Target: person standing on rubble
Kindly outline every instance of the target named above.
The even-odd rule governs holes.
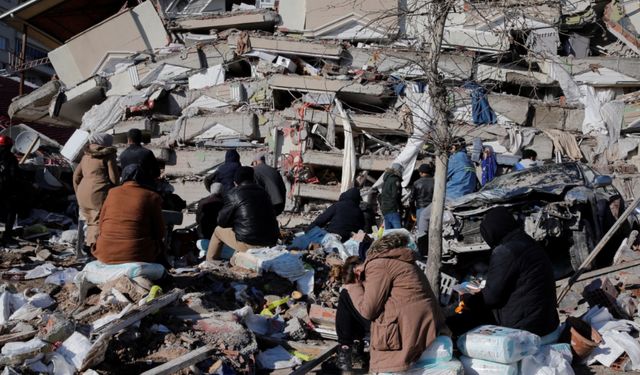
[[[271,204],[264,204],[271,201],[266,191],[255,183],[253,167],[240,167],[236,172],[234,179],[235,188],[231,189],[226,195],[223,207],[218,216],[218,225],[215,229],[210,241],[206,257],[207,262],[220,258],[224,244],[236,251],[244,252],[252,248],[271,247],[276,245],[279,235],[279,226]]]
[[[418,169],[420,177],[419,179],[415,181],[412,187],[412,200],[413,204],[416,209],[416,221],[419,221],[422,212],[429,206],[430,206],[433,198],[434,187],[433,168],[427,164],[421,164]]]
[[[528,331],[542,337],[555,331],[559,324],[559,319],[556,307],[556,289],[552,263],[540,245],[535,242],[518,224],[511,213],[504,207],[497,207],[487,212],[480,226],[480,232],[484,240],[492,248],[485,286],[478,294],[463,294],[464,311],[447,319],[448,324],[455,334],[459,335],[480,325],[491,324]]]
[[[220,183],[223,185],[225,193],[234,188],[234,178],[237,171],[241,166],[239,153],[234,149],[226,151],[224,163],[217,168],[214,173],[207,176],[204,181],[206,189],[209,190],[211,185],[216,182]]]
[[[446,192],[446,199],[455,199],[474,192],[477,190],[478,180],[475,172],[475,168],[467,153],[465,148],[466,144],[463,138],[456,138],[450,150],[451,155],[448,162]]]
[[[141,167],[140,173],[142,173],[141,180],[142,183],[150,187],[155,186],[155,181],[160,175],[160,169],[156,158],[152,151],[142,146],[142,133],[140,129],[130,129],[127,134],[128,146],[121,154],[119,158],[120,165],[123,171],[128,165],[137,164]]]
[[[147,176],[138,164],[130,164],[123,170],[121,179],[122,185],[109,190],[107,197],[100,213],[99,234],[92,254],[101,262],[107,264],[118,264],[136,262],[158,263],[166,264],[164,239],[166,230],[165,224],[162,214],[162,200],[160,195],[146,186]]]
[[[344,242],[350,239],[353,233],[357,233],[360,230],[364,230],[365,220],[364,214],[359,204],[362,200],[360,192],[358,188],[354,187],[341,194],[338,202],[329,207],[310,224],[308,228],[319,227],[324,228],[327,232],[340,235],[342,241]]]
[[[99,217],[100,211],[110,189],[116,186],[119,181],[119,172],[117,164],[117,148],[112,147],[113,137],[105,133],[94,133],[89,139],[89,144],[86,148],[80,163],[76,168],[73,175],[73,184],[79,206],[80,214],[87,224],[87,232],[84,243],[90,248],[95,244],[98,233]]]
[[[265,189],[269,196],[276,216],[280,215],[284,211],[286,195],[286,188],[282,177],[276,169],[266,164],[265,155],[258,155],[255,159],[253,168],[254,170],[255,180],[258,185]]]
[[[355,283],[346,284],[340,294],[336,316],[336,330],[340,346],[337,357],[337,367],[343,371],[351,371],[353,351],[360,355],[358,348],[354,348],[354,342],[363,340],[370,321],[370,373],[395,373],[409,370],[427,348],[433,343],[437,336],[450,334],[442,312],[425,275],[415,263],[416,253],[407,247],[409,240],[407,236],[399,233],[394,233],[385,236],[373,243],[367,253],[366,261],[355,269],[357,279]]]
[[[2,238],[2,244],[11,244],[13,241],[13,226],[16,220],[17,215],[18,193],[18,187],[17,182],[19,167],[18,161],[12,151],[13,141],[9,136],[1,135],[0,140],[0,203],[4,218],[5,228]]]
[[[402,198],[402,188],[401,184],[402,180],[403,166],[398,163],[393,163],[390,168],[386,169],[383,178],[382,190],[380,196],[380,206],[384,219],[384,225],[385,229],[397,229],[402,228],[401,220]]]

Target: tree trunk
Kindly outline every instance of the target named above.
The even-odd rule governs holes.
[[[440,274],[442,251],[442,239],[443,215],[445,198],[447,173],[448,156],[446,152],[442,152],[437,155],[435,160],[434,189],[428,237],[429,243],[427,263],[427,274],[430,285],[437,298],[439,296]]]

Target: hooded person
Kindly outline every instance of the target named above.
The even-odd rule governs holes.
[[[18,183],[19,164],[15,156],[12,151],[13,141],[9,136],[4,135],[0,135],[0,207],[4,214],[3,220],[5,224],[5,230],[2,237],[2,242],[6,244],[14,242],[13,237],[13,225],[16,220],[18,206],[20,202],[18,195],[19,190]]]
[[[256,183],[268,192],[272,205],[277,216],[283,212],[285,207],[286,192],[286,188],[282,177],[276,169],[266,164],[264,155],[257,155],[254,161],[254,175]]]
[[[556,289],[552,264],[542,247],[521,229],[511,213],[505,207],[497,207],[487,212],[480,226],[481,236],[492,249],[485,285],[481,292],[471,296],[462,296],[468,311],[455,318],[458,322],[447,321],[457,335],[482,324],[495,324],[510,328],[525,330],[543,337],[553,332],[559,326],[559,319],[556,307]],[[477,316],[483,316],[493,321],[477,321]]]
[[[234,188],[234,175],[241,166],[239,153],[234,149],[232,150],[226,150],[224,163],[217,168],[214,173],[207,176],[204,181],[206,189],[210,191],[210,186],[216,182],[223,184],[224,192],[227,192]]]
[[[107,197],[100,213],[99,234],[92,254],[101,262],[107,264],[117,264],[135,262],[164,263],[165,251],[164,240],[166,228],[162,214],[162,200],[159,194],[144,186],[147,177],[138,164],[130,164],[123,170],[121,179],[122,185],[109,190]]]
[[[478,183],[474,165],[466,152],[464,139],[458,138],[451,147],[451,155],[449,159],[447,170],[446,199],[456,199],[465,195],[476,191]]]
[[[330,206],[309,225],[309,229],[316,227],[324,228],[328,232],[340,235],[343,242],[351,238],[352,233],[356,233],[360,230],[364,230],[365,220],[364,214],[360,207],[361,197],[359,189],[354,187],[341,194],[338,202]]]
[[[415,263],[416,253],[408,248],[409,238],[401,233],[391,233],[373,243],[367,253],[367,257],[363,265],[356,267],[357,281],[345,285],[340,295],[336,315],[336,330],[340,347],[338,352],[337,365],[340,370],[347,371],[351,370],[351,354],[353,350],[354,341],[362,339],[367,330],[366,322],[370,322],[370,363],[369,372],[374,373],[396,373],[409,370],[415,364],[426,349],[433,343],[437,336],[450,334],[438,302],[434,295],[425,274]]]
[[[206,257],[207,261],[219,259],[222,253],[222,248],[225,244],[236,251],[244,252],[252,248],[271,247],[276,245],[279,235],[279,226],[273,208],[268,202],[270,202],[269,196],[266,191],[255,183],[253,169],[249,167],[240,167],[236,172],[234,179],[235,188],[231,189],[225,196],[224,205],[218,215],[216,227],[209,243]]]
[[[160,167],[156,158],[152,151],[142,146],[142,130],[133,128],[129,130],[127,134],[128,147],[122,152],[119,158],[120,165],[123,171],[128,165],[136,164],[140,166],[141,177],[145,186],[154,186],[156,180],[160,175]]]
[[[390,168],[386,169],[383,178],[383,182],[380,197],[380,206],[384,219],[384,225],[385,229],[396,229],[401,228],[401,216],[400,212],[402,207],[401,198],[402,200],[402,188],[401,184],[402,180],[403,166],[398,163],[393,163]]]
[[[116,186],[119,181],[119,172],[117,164],[116,148],[112,147],[113,137],[105,133],[94,133],[89,139],[89,145],[85,148],[83,156],[73,175],[73,184],[79,208],[80,214],[87,224],[87,230],[85,242],[90,248],[97,240],[100,211],[110,189]]]

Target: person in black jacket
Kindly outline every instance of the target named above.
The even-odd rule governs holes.
[[[380,206],[384,219],[384,225],[385,229],[398,229],[402,227],[401,222],[401,216],[400,212],[402,208],[402,188],[401,184],[402,182],[403,166],[398,163],[393,163],[389,169],[385,170],[383,177],[383,182],[380,197]]]
[[[282,177],[276,169],[266,164],[264,155],[258,155],[254,161],[254,174],[256,183],[267,191],[271,200],[276,216],[281,214],[284,211],[286,194],[286,188]]]
[[[142,133],[140,129],[130,129],[127,134],[128,144],[129,145],[121,154],[119,158],[120,167],[124,170],[128,165],[135,164],[139,165],[143,174],[143,180],[144,185],[151,187],[155,186],[155,181],[160,175],[160,168],[156,158],[152,151],[146,148],[141,145],[142,139]]]
[[[416,209],[416,220],[419,220],[421,212],[428,206],[431,204],[434,190],[434,180],[431,166],[427,164],[421,164],[418,169],[420,177],[419,179],[415,181],[412,187],[412,200],[413,204]]]
[[[207,176],[204,181],[206,189],[210,191],[210,187],[213,183],[218,182],[222,184],[224,188],[224,193],[234,188],[234,177],[237,171],[241,166],[239,153],[234,149],[232,150],[228,150],[225,155],[225,162],[217,168],[215,172]]]
[[[235,174],[234,182],[236,187],[230,190],[225,197],[224,205],[218,216],[218,225],[215,229],[210,241],[206,258],[209,261],[220,258],[223,244],[227,245],[236,251],[244,252],[251,248],[270,247],[275,245],[279,236],[279,228],[276,216],[271,205],[267,203],[269,199],[267,192],[255,183],[253,169],[249,167],[240,167]]]
[[[480,293],[463,299],[469,310],[461,315],[468,323],[475,320],[475,326],[491,323],[506,327],[525,330],[543,337],[553,332],[559,326],[559,319],[556,307],[556,291],[552,264],[542,248],[528,235],[519,226],[511,213],[505,207],[498,207],[489,211],[485,216],[480,227],[482,237],[492,250],[485,286]],[[459,325],[451,323],[450,328],[458,334],[475,327],[466,327],[460,332]],[[493,321],[479,322],[477,317],[482,316],[487,317],[490,309]]]
[[[197,207],[196,216],[197,230],[200,239],[210,239],[217,225],[217,218],[219,213],[222,209],[224,204],[223,191],[223,186],[219,183],[213,183],[210,188],[210,195],[200,200]]]
[[[364,214],[360,207],[361,197],[359,189],[354,187],[341,194],[338,202],[332,205],[328,208],[309,225],[309,229],[317,226],[324,228],[327,232],[338,234],[343,242],[349,240],[352,234],[364,229],[365,221]]]
[[[5,226],[5,230],[2,237],[2,243],[10,245],[13,241],[13,226],[15,222],[17,214],[17,205],[20,201],[17,196],[18,194],[18,186],[17,182],[19,166],[18,162],[15,156],[11,151],[13,144],[12,139],[8,136],[1,135],[0,138],[0,209],[2,210]]]

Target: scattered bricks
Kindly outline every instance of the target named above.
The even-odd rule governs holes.
[[[37,336],[44,341],[53,343],[62,342],[71,336],[74,332],[76,326],[74,322],[67,319],[60,314],[52,314],[47,321],[46,325],[40,328]]]
[[[312,304],[309,312],[309,316],[312,322],[318,325],[332,327],[332,329],[335,325],[336,317],[336,309],[333,309],[320,306],[321,305]]]
[[[590,306],[599,306],[606,307],[612,314],[615,318],[622,319],[630,319],[622,309],[620,309],[616,301],[618,294],[617,290],[607,277],[603,277],[595,280],[584,289],[583,295]]]

